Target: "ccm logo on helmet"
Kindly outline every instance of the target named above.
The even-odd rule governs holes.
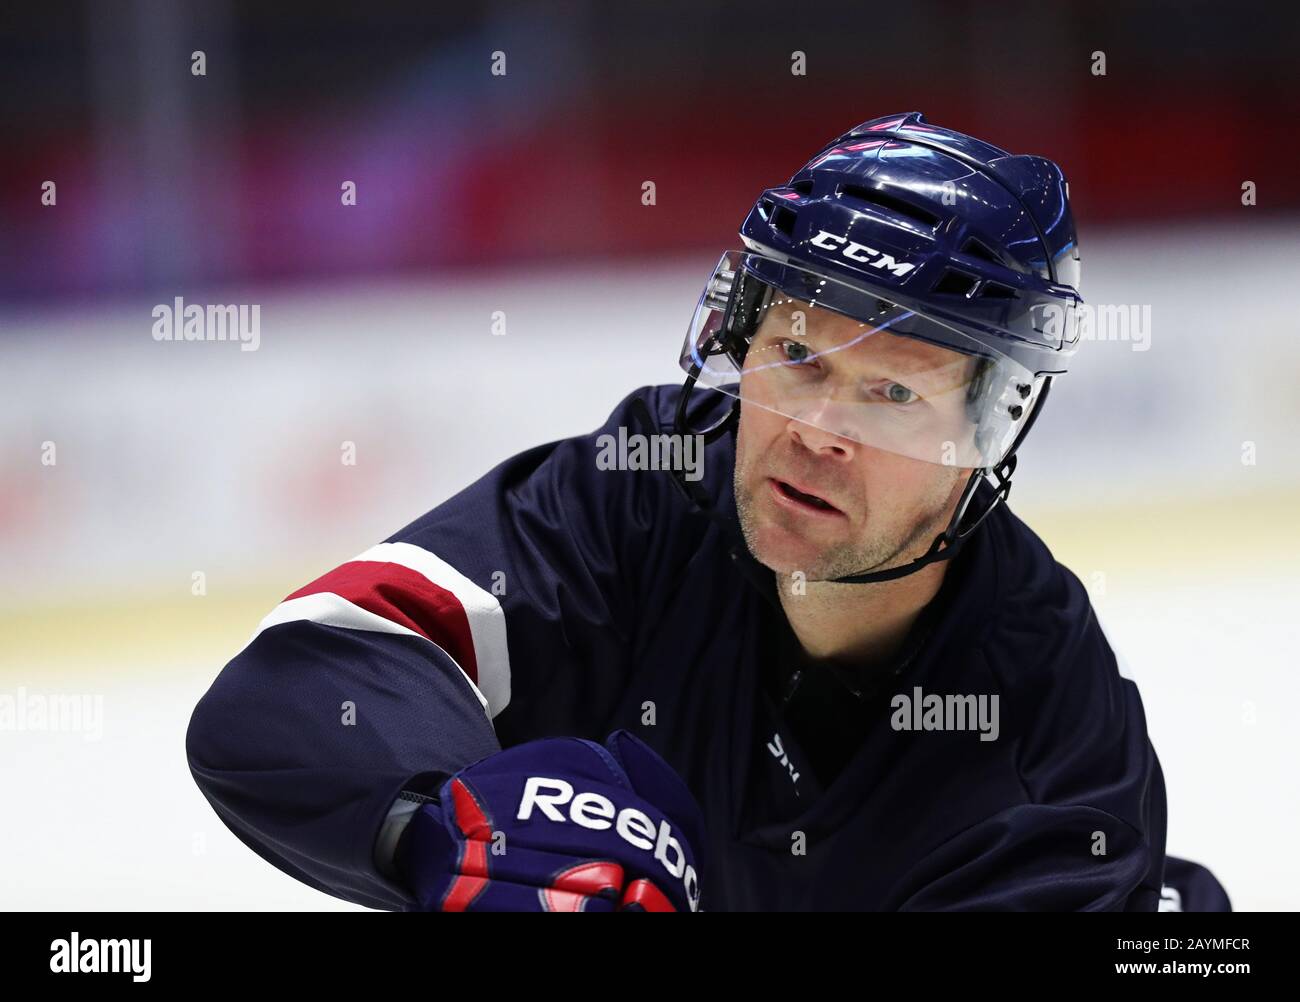
[[[826,250],[840,250],[841,255],[856,262],[868,264],[875,268],[885,269],[897,277],[902,277],[915,268],[915,264],[896,261],[891,255],[880,252],[875,249],[821,229],[810,241],[813,245]]]
[[[685,852],[666,820],[661,820],[658,829],[645,813],[629,806],[618,811],[612,801],[600,794],[587,792],[574,795],[574,787],[564,780],[544,777],[529,777],[526,781],[516,819],[523,821],[531,817],[535,808],[552,821],[563,823],[570,821],[591,830],[607,830],[612,827],[622,839],[638,849],[650,851],[671,877],[682,882],[692,911],[697,911],[699,899],[698,878],[694,867],[687,862]],[[567,805],[567,816],[559,807]]]

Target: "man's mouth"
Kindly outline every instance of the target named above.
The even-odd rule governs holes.
[[[818,495],[785,481],[773,478],[771,479],[774,495],[785,507],[810,513],[819,513],[827,515],[843,516],[842,511]]]

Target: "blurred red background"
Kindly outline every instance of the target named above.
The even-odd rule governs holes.
[[[890,9],[822,3],[508,3],[343,5],[136,1],[9,9],[0,30],[0,126],[6,139],[0,188],[0,297],[9,299],[151,288],[208,280],[308,279],[565,259],[604,259],[727,245],[759,190],[787,179],[823,143],[865,119],[909,109],[1017,152],[1050,156],[1067,170],[1084,247],[1098,227],[1151,220],[1203,222],[1239,210],[1242,182],[1257,183],[1259,218],[1300,212],[1295,176],[1300,63],[1292,56],[1300,21],[1295,7],[1187,2],[983,4],[928,0]],[[52,215],[37,200],[42,181],[57,181],[60,212]],[[343,211],[338,197],[344,179],[358,185],[357,210]],[[657,185],[656,208],[641,205],[641,185]],[[206,54],[206,76],[190,73],[194,50]],[[804,53],[806,75],[791,75],[794,52]],[[490,72],[496,51],[506,54],[505,76]],[[1093,73],[1096,52],[1105,53],[1105,75]]]

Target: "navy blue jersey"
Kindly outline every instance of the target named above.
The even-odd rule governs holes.
[[[723,518],[708,519],[690,504],[664,471],[601,469],[599,436],[641,431],[631,404],[639,396],[667,429],[679,388],[661,385],[630,394],[597,432],[525,450],[381,544],[288,596],[221,673],[194,712],[186,740],[192,774],[224,822],[264,859],[317,889],[372,907],[402,909],[414,904],[382,852],[380,835],[406,796],[432,793],[447,775],[498,749],[543,736],[573,735],[599,740],[620,726],[642,737],[681,774],[700,803],[708,829],[701,883],[704,909],[958,909],[1157,910],[1165,864],[1165,791],[1136,686],[1122,675],[1080,582],[1004,503],[966,543],[893,663],[854,674],[806,663],[775,598],[776,579],[750,558],[737,529],[732,488],[734,441],[729,435],[708,447],[700,487]],[[732,401],[716,393],[697,393],[691,409],[695,428],[720,417]]]

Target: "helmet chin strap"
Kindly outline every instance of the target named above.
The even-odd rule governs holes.
[[[933,540],[926,553],[906,564],[878,571],[855,574],[829,580],[835,583],[868,584],[893,580],[907,576],[931,564],[950,559],[958,553],[964,543],[985,519],[1008,495],[1011,487],[1010,476],[1015,467],[1015,455],[1009,455],[995,468],[974,470],[968,480],[958,504],[945,530]],[[990,501],[967,527],[961,529],[961,522],[981,482],[989,472],[998,477],[998,484]]]
[[[1016,453],[1041,411],[1050,390],[1052,377],[1047,375],[1033,407],[1005,456],[994,466],[973,470],[947,527],[933,541],[924,554],[905,564],[890,568],[831,579],[833,583],[866,584],[895,580],[910,575],[931,564],[952,558],[997,506],[1008,498],[1017,461]],[[699,374],[698,366],[692,366],[678,398],[673,431],[679,435],[701,435],[706,446],[736,428],[739,420],[739,400],[735,400],[725,416],[709,428],[699,431],[688,428],[686,417],[687,404]],[[736,526],[713,507],[711,500],[699,486],[685,479],[684,471],[670,470],[672,479],[690,503],[722,527],[729,536],[737,535]],[[961,525],[980,484],[986,477],[993,483],[993,494],[967,525]],[[644,401],[639,398],[633,403],[633,411],[647,428],[658,434],[659,428]]]

